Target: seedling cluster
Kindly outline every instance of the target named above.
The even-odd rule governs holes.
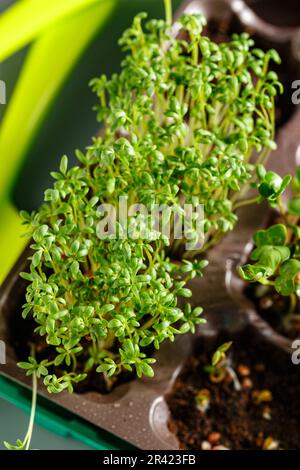
[[[256,178],[255,167],[264,163],[274,147],[274,97],[281,86],[275,73],[268,70],[270,61],[279,62],[278,54],[273,50],[266,52],[254,48],[254,42],[247,34],[235,35],[229,43],[217,44],[201,34],[206,21],[202,15],[184,15],[180,20],[182,31],[177,37],[173,36],[169,13],[166,20],[151,20],[143,27],[144,14],[139,14],[120,40],[120,45],[126,53],[120,74],[115,74],[109,81],[105,75],[92,81],[92,87],[99,97],[98,118],[104,125],[101,137],[95,138],[85,153],[76,152],[80,165],[69,169],[67,156],[62,158],[59,172],[53,172],[54,186],[45,192],[45,203],[38,212],[22,214],[29,234],[33,239],[30,272],[21,274],[29,283],[22,317],[32,316],[37,324],[35,334],[43,337],[56,354],[40,361],[31,357],[27,363],[20,364],[28,373],[42,377],[49,393],[57,393],[67,389],[72,392],[74,383],[82,381],[91,370],[96,370],[108,379],[124,370],[135,371],[138,376],[153,376],[152,348],[158,349],[164,340],[174,340],[175,335],[194,331],[197,324],[201,323],[201,306],[193,309],[187,303],[183,309],[178,307],[178,297],[189,297],[193,294],[186,286],[187,280],[200,275],[207,262],[194,257],[215,244],[223,234],[233,229],[237,219],[236,208],[254,201],[245,199],[248,188]],[[138,236],[98,239],[96,227],[100,217],[97,205],[104,202],[117,205],[120,196],[126,196],[130,204],[143,203],[150,209],[156,204],[205,204],[204,239],[203,249],[184,253],[184,240],[169,240],[154,230],[150,240],[145,241]],[[172,263],[170,255],[180,257],[181,263]]]
[[[293,194],[285,206],[282,200],[282,193],[291,181],[291,177],[287,176],[283,179],[274,173],[260,169],[260,182],[258,188],[260,193],[269,200],[273,208],[277,210],[279,222],[263,230],[258,230],[253,236],[255,247],[251,255],[252,262],[239,268],[242,278],[249,282],[257,282],[274,290],[281,296],[290,297],[290,308],[282,319],[282,325],[286,331],[293,327],[294,322],[299,320],[300,272],[300,178],[300,170],[299,166],[292,182],[292,188]]]
[[[185,283],[200,275],[207,264],[202,255],[236,225],[238,207],[268,199],[274,205],[288,182],[264,170],[264,165],[275,146],[275,97],[282,87],[275,72],[268,69],[272,61],[279,63],[280,59],[275,49],[265,52],[256,48],[248,34],[234,35],[229,42],[218,44],[202,34],[206,21],[202,14],[185,14],[178,21],[182,29],[175,38],[172,28],[171,0],[165,0],[166,20],[151,20],[144,23],[147,14],[138,14],[120,40],[120,45],[125,53],[120,72],[109,79],[104,75],[91,81],[92,89],[98,96],[97,116],[102,125],[101,135],[94,138],[85,152],[77,151],[78,165],[69,169],[67,156],[62,157],[59,170],[51,173],[55,181],[53,186],[45,191],[44,203],[36,213],[21,212],[28,236],[33,240],[29,271],[21,274],[28,283],[22,318],[32,318],[36,324],[33,341],[41,346],[27,360],[18,364],[33,378],[33,404],[29,430],[24,440],[17,442],[16,448],[29,448],[34,417],[38,378],[42,379],[49,393],[72,392],[75,385],[95,371],[102,374],[109,390],[116,377],[125,370],[140,376],[153,377],[154,352],[166,340],[174,341],[176,335],[195,331],[196,326],[203,322],[201,306],[193,308],[186,302],[182,308],[177,299],[192,297],[192,292]],[[184,205],[204,206],[205,212],[202,228],[204,242],[200,249],[197,215],[192,216],[189,237],[196,249],[187,251],[185,236],[178,240],[172,232],[169,238],[152,226],[148,215],[134,213],[128,220],[129,234],[122,223],[116,223],[116,236],[99,237],[97,230],[103,214],[98,210],[99,204],[109,204],[117,209],[120,198],[126,198],[129,206],[143,204],[151,212],[154,207],[177,207],[177,214],[166,211],[165,219],[182,218]],[[285,262],[297,262],[298,252],[290,247],[294,242],[281,224],[272,240],[272,256],[255,254],[261,266],[265,267],[265,256],[273,268],[279,269],[278,277],[286,276]],[[226,355],[231,343],[226,343],[217,350],[208,371],[213,383],[222,380],[229,374],[237,390],[240,383]],[[203,410],[209,406],[209,394],[203,392],[197,403]],[[268,281],[276,273],[265,268],[260,280]],[[258,188],[259,196],[248,199],[248,190],[252,185]],[[265,236],[258,235],[259,250],[270,235],[269,231]],[[252,267],[242,270],[251,281]],[[146,225],[149,237],[145,240],[141,233]],[[277,281],[281,288],[287,289],[287,282]],[[298,205],[293,199],[288,210]]]

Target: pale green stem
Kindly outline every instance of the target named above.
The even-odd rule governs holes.
[[[294,314],[297,306],[297,295],[293,293],[293,294],[290,295],[290,303],[289,314]]]
[[[234,211],[239,208],[247,205],[254,204],[259,202],[259,197],[255,197],[250,199],[249,199],[238,202],[233,206],[233,211]]]
[[[165,12],[166,23],[170,26],[172,25],[172,1],[170,0],[164,0]]]

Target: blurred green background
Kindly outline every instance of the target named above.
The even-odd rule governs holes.
[[[124,29],[129,26],[134,15],[140,11],[147,11],[150,17],[162,17],[164,13],[163,0],[42,0],[0,0],[0,79],[6,83],[6,105],[0,105],[0,246],[1,250],[0,279],[1,283],[26,243],[25,239],[21,237],[23,231],[18,214],[20,209],[31,210],[37,208],[43,199],[43,191],[52,183],[48,173],[57,167],[62,154],[67,154],[74,161],[74,150],[86,146],[99,127],[92,109],[97,100],[88,87],[90,79],[105,72],[109,75],[119,69],[122,56],[117,41]],[[173,0],[174,11],[178,6],[181,0]]]

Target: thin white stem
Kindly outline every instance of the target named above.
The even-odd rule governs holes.
[[[237,376],[237,375],[234,370],[231,366],[227,365],[227,372],[229,373],[233,380],[233,384],[236,391],[240,391],[241,389],[241,385]]]
[[[29,450],[32,438],[33,429],[35,418],[36,409],[37,395],[37,379],[35,371],[33,374],[32,389],[32,398],[31,411],[28,429],[27,433],[24,440],[24,445],[26,444],[25,450]]]

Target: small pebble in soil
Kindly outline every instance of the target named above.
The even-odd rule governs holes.
[[[279,446],[279,442],[271,437],[272,436],[269,436],[264,440],[262,448],[264,450],[277,450]]]
[[[252,397],[253,401],[255,404],[259,404],[265,402],[270,402],[274,399],[273,398],[271,391],[267,390],[254,390],[252,393]]]
[[[264,441],[264,437],[262,432],[259,432],[259,433],[256,439],[256,443],[257,447],[261,448],[263,445]]]
[[[201,449],[204,450],[211,450],[211,446],[212,447],[210,443],[207,441],[203,441],[201,445]]]
[[[221,438],[221,434],[218,432],[213,432],[209,434],[207,438],[208,442],[213,445],[214,444],[218,443],[219,442]]]
[[[196,406],[198,410],[199,411],[204,413],[209,409],[210,401],[210,391],[207,389],[201,389],[197,394],[195,398]]]
[[[265,406],[263,410],[263,415],[262,413],[263,418],[270,421],[272,418],[271,414],[271,410],[269,406]]]
[[[261,372],[265,371],[265,364],[261,363],[257,363],[256,365],[255,363],[255,370],[259,372]]]
[[[214,450],[230,450],[230,449],[222,445],[217,445],[219,446],[215,446],[211,449]]]
[[[238,364],[237,370],[238,374],[243,377],[246,377],[250,375],[250,368],[244,364],[240,364],[239,366]]]
[[[253,384],[252,380],[248,377],[245,377],[242,382],[242,388],[245,389],[249,389],[253,388]]]
[[[266,310],[270,309],[273,305],[273,300],[269,297],[262,297],[264,298],[260,299],[259,306],[261,309]]]

